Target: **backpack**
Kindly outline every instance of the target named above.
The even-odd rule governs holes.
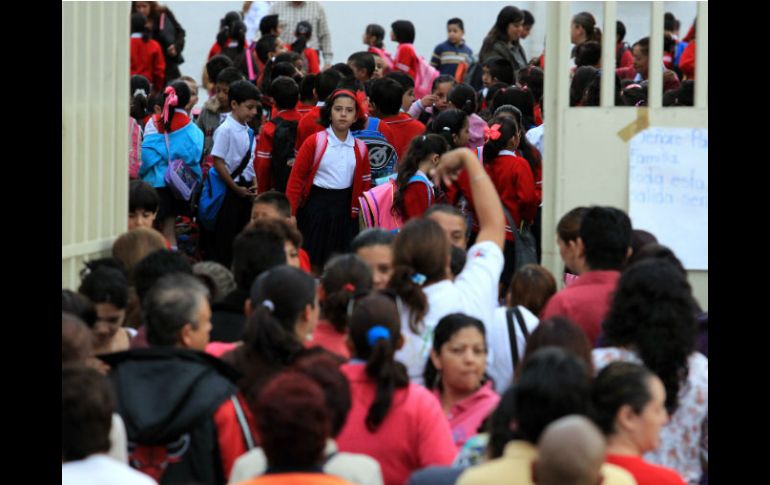
[[[480,62],[473,62],[469,67],[464,77],[464,82],[470,85],[477,91],[481,90],[484,86],[483,85],[483,71],[482,66]]]
[[[362,228],[368,228],[377,227],[394,232],[398,232],[403,225],[403,220],[401,216],[393,212],[393,203],[396,190],[398,190],[394,178],[390,178],[387,182],[377,186],[365,192],[359,198],[359,202],[361,207],[360,220]],[[427,190],[430,206],[433,200],[433,190],[428,180],[424,175],[416,174],[409,179],[408,184],[419,182],[424,184]]]
[[[275,124],[275,129],[273,141],[273,148],[271,160],[271,170],[274,188],[280,192],[285,193],[288,180],[296,153],[295,148],[298,122],[285,120],[279,116],[270,121]]]
[[[363,129],[352,132],[352,135],[365,143],[368,149],[371,172],[371,176],[373,185],[378,185],[386,181],[383,179],[395,172],[398,160],[396,149],[387,140],[379,130],[381,120],[374,117],[369,117],[368,125]]]
[[[416,99],[420,99],[425,96],[431,94],[433,81],[439,76],[439,72],[432,66],[421,56],[417,55],[418,63],[415,78],[415,84],[414,91]]]

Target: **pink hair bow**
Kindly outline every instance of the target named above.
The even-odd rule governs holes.
[[[163,113],[163,117],[164,123],[168,123],[169,113],[169,106],[177,106],[178,100],[175,89],[171,85],[165,89],[164,94],[166,95],[166,99],[164,103]]]
[[[491,140],[495,140],[500,139],[501,133],[498,129],[502,126],[499,124],[495,124],[490,127],[484,127],[484,138],[485,144]]]

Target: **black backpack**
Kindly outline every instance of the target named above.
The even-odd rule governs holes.
[[[271,156],[271,169],[274,188],[281,193],[285,193],[288,180],[296,154],[295,146],[297,133],[298,122],[286,120],[280,117],[277,117],[270,121],[276,125],[273,141],[273,148]]]
[[[471,85],[477,92],[484,87],[482,78],[483,76],[483,67],[480,62],[476,61],[471,64],[464,78],[464,82]]]

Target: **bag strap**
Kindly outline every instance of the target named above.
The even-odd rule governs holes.
[[[516,336],[515,327],[513,323],[513,318],[514,308],[507,308],[506,311],[506,318],[508,330],[509,341],[513,365],[514,371],[517,367],[519,362],[519,355],[518,348],[516,340]]]
[[[519,326],[525,338],[525,340],[528,339],[529,335],[530,335],[528,330],[525,324],[523,316],[517,306],[516,305],[513,309],[517,319],[518,323]]]
[[[379,125],[380,127],[380,119],[375,117],[370,117],[369,120],[368,127],[367,125],[367,130],[380,132]]]
[[[424,184],[428,193],[428,202],[429,200],[428,206],[432,205],[433,195],[433,189],[430,184],[430,182],[425,176],[416,173],[408,180],[407,185],[408,185],[414,182],[420,182]]]
[[[237,169],[230,175],[234,182],[236,178],[238,178],[245,169],[251,157],[251,153],[254,139],[255,138],[253,129],[248,127],[248,132],[250,141],[249,143],[249,147],[241,163]]]
[[[315,171],[317,167],[320,163],[322,156],[325,150],[328,143],[328,134],[325,129],[316,133],[316,140],[314,156],[314,161],[311,173]]]
[[[241,428],[248,450],[255,448],[255,444],[253,438],[251,434],[250,429],[243,410],[237,395],[232,395],[230,400],[233,404],[238,422]]]

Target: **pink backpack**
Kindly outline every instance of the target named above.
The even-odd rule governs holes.
[[[396,232],[403,226],[403,220],[401,216],[393,213],[393,204],[395,193],[397,189],[395,179],[391,178],[388,182],[379,185],[365,192],[359,199],[361,210],[362,226],[368,228],[378,227],[389,231]],[[416,174],[409,179],[408,184],[419,182],[425,184],[428,195],[429,205],[432,205],[433,199],[433,192],[430,183],[426,177],[420,174]]]
[[[414,92],[416,99],[420,99],[425,96],[431,94],[433,81],[439,76],[439,72],[432,66],[421,56],[418,55],[418,64],[416,72]]]

